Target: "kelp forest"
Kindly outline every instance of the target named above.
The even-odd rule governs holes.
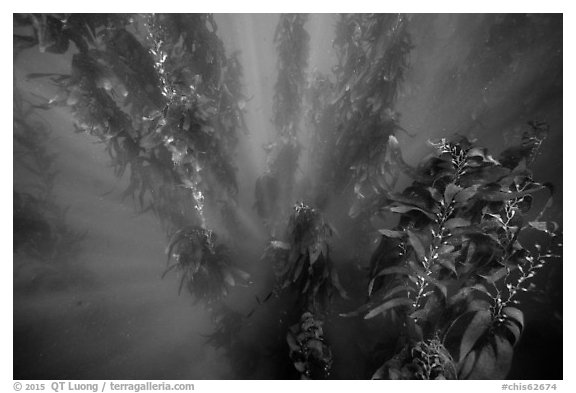
[[[13,14],[13,187],[14,379],[562,379],[562,230],[563,53],[562,14]]]

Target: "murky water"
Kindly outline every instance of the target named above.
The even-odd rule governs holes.
[[[247,327],[241,330],[245,345],[231,354],[205,342],[214,327],[210,311],[184,291],[178,294],[179,276],[173,273],[161,278],[165,269],[167,237],[162,223],[150,212],[140,214],[137,200],[122,195],[129,186],[129,170],[122,177],[115,176],[105,144],[95,137],[74,131],[74,116],[64,104],[47,110],[35,109],[32,116],[49,130],[46,139],[35,141],[54,157],[53,169],[57,172],[49,195],[60,209],[68,208],[62,221],[73,233],[85,233],[77,250],[61,264],[45,255],[30,255],[31,244],[14,250],[14,379],[157,379],[294,378],[287,354],[277,351],[286,334],[278,329],[290,317],[289,300],[272,298],[247,319]],[[431,150],[425,141],[457,133],[472,136],[496,154],[512,143],[529,120],[545,120],[551,131],[534,166],[534,177],[555,186],[555,201],[547,214],[562,227],[562,114],[562,16],[439,15],[413,15],[407,19],[413,47],[395,105],[401,127],[407,131],[398,135],[405,160],[414,165]],[[272,288],[272,272],[261,258],[268,238],[267,229],[254,211],[254,185],[266,168],[266,155],[262,146],[275,140],[273,96],[278,73],[274,34],[280,15],[215,15],[215,19],[226,53],[238,51],[243,70],[247,134],[240,133],[234,161],[237,167],[238,211],[243,230],[237,238],[224,237],[237,247],[233,257],[252,277],[250,287],[234,287],[225,302],[232,308],[246,316]],[[526,303],[526,333],[517,348],[510,378],[562,378],[562,267],[550,266],[540,284],[554,296],[548,304]],[[351,310],[365,299],[359,298],[352,301],[335,300],[334,312],[324,321],[334,356],[332,378],[369,378],[374,369],[368,354],[380,328],[376,323],[338,318],[338,313]],[[15,90],[30,103],[57,95],[57,89],[45,78],[28,78],[31,73],[70,73],[73,48],[62,54],[38,51],[38,45],[20,51],[14,59]],[[332,44],[338,15],[311,15],[305,25],[310,37],[307,72],[318,71],[329,75],[338,60]],[[340,270],[343,286],[359,292],[365,285],[365,260],[355,260],[350,238],[339,238],[333,260]],[[20,145],[14,144],[14,191],[38,195],[39,177],[22,163]],[[305,178],[310,164],[309,133],[304,125],[299,136],[303,147],[298,178]],[[342,207],[334,202],[326,209],[326,218],[343,234],[347,224],[338,211]],[[304,198],[306,187],[300,187],[302,194],[293,199]]]

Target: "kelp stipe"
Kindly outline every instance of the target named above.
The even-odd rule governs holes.
[[[276,277],[276,285],[275,294],[280,295],[285,289],[293,292],[298,296],[294,308],[301,320],[289,328],[286,336],[291,360],[303,379],[323,379],[329,377],[332,361],[331,351],[324,337],[322,320],[329,309],[331,297],[336,293],[343,297],[347,296],[339,281],[330,256],[330,241],[334,233],[332,227],[326,222],[319,211],[299,201],[294,206],[286,232],[285,241],[272,240],[266,250],[265,259],[273,264]]]
[[[216,35],[216,26],[210,15],[157,15],[153,16],[109,15],[23,15],[21,23],[31,23],[36,31],[37,43],[55,53],[61,54],[67,51],[68,45],[53,45],[48,43],[74,41],[80,52],[72,56],[71,75],[33,74],[28,78],[48,78],[61,89],[57,95],[39,106],[46,110],[59,104],[71,108],[75,118],[76,130],[96,137],[105,144],[117,176],[121,176],[130,168],[130,183],[122,198],[132,197],[144,212],[149,210],[155,213],[164,224],[169,235],[177,236],[192,225],[206,227],[204,208],[214,208],[225,212],[224,222],[234,216],[237,188],[234,166],[232,160],[239,130],[244,129],[243,112],[238,103],[243,98],[240,84],[241,68],[236,57],[226,58],[222,43]],[[140,42],[129,27],[138,23],[144,28],[146,36]],[[217,199],[219,195],[217,206],[206,206]],[[221,280],[227,275],[220,271]],[[178,247],[185,243],[180,239]]]
[[[67,219],[69,206],[62,206],[57,200],[54,190],[59,173],[57,169],[57,155],[49,147],[52,137],[50,128],[38,113],[34,105],[24,99],[18,86],[14,80],[13,107],[13,135],[15,180],[13,194],[13,251],[15,255],[14,273],[15,279],[15,289],[37,290],[45,288],[54,289],[63,289],[73,284],[88,283],[88,277],[76,260],[82,248],[87,232],[81,232],[73,229]],[[19,259],[15,256],[26,256]]]
[[[304,26],[308,19],[307,14],[281,14],[274,36],[274,42],[278,56],[278,76],[274,87],[273,106],[273,121],[277,134],[275,141],[263,147],[267,155],[266,172],[258,178],[255,187],[255,207],[259,216],[264,222],[270,235],[274,237],[278,235],[282,220],[290,214],[284,209],[293,202],[293,191],[301,148],[298,136],[300,125],[307,67],[309,54],[309,43],[310,37]]]
[[[357,197],[362,199],[392,188],[394,181],[394,174],[387,165],[386,154],[388,137],[403,129],[399,125],[399,114],[394,110],[396,99],[408,65],[408,56],[412,48],[411,40],[407,30],[408,19],[402,14],[346,14],[341,16],[336,27],[334,45],[338,58],[338,64],[334,70],[336,76],[335,93],[331,102],[335,117],[335,127],[333,138],[329,139],[330,153],[325,170],[331,172],[330,179],[334,192],[341,192],[348,186],[352,186]]]
[[[266,70],[253,68],[264,57],[227,55],[213,16],[204,14],[182,15],[15,14],[14,53],[33,47],[71,60],[70,74],[28,74],[28,79],[47,79],[61,90],[55,95],[33,105],[40,110],[62,105],[73,113],[75,130],[93,136],[108,152],[114,173],[130,180],[122,196],[124,204],[132,201],[140,213],[152,212],[162,223],[169,239],[164,260],[158,261],[157,276],[175,280],[174,297],[183,291],[207,310],[214,332],[205,335],[206,343],[225,354],[236,378],[351,378],[416,379],[501,378],[508,369],[513,346],[539,328],[524,329],[531,316],[521,305],[523,292],[538,293],[532,278],[544,276],[546,260],[558,257],[559,227],[544,219],[552,200],[542,201],[554,187],[534,182],[529,170],[548,131],[548,125],[534,121],[519,146],[511,147],[496,159],[464,137],[434,142],[435,156],[415,169],[404,162],[397,137],[402,130],[398,108],[419,108],[406,117],[411,128],[457,129],[468,136],[498,128],[514,134],[517,119],[537,114],[555,120],[547,108],[561,86],[561,75],[542,75],[562,67],[557,60],[530,64],[532,50],[541,53],[540,58],[562,57],[555,44],[546,49],[548,30],[534,27],[559,23],[558,19],[532,15],[448,17],[458,23],[442,27],[443,34],[463,34],[471,44],[461,57],[459,45],[448,50],[450,61],[440,61],[426,52],[450,41],[432,34],[443,17],[367,14],[338,15],[334,47],[337,64],[326,76],[316,72],[306,83],[308,61],[310,27],[307,15],[281,15],[274,38],[278,69],[271,114],[277,134],[265,148],[268,161],[255,186],[255,209],[267,228],[259,228],[238,207],[238,189],[235,164],[236,147],[245,130],[240,58],[264,84]],[[32,218],[44,234],[46,226],[38,217],[49,211],[42,200],[18,191],[15,195],[15,245],[33,252],[35,247],[21,242],[41,238],[18,232],[17,220]],[[259,266],[241,225],[252,225],[253,233],[266,229],[270,237],[263,264]],[[250,279],[235,262],[246,260],[250,272],[269,285],[250,308],[254,293],[242,288]],[[334,317],[331,307],[339,313],[355,309],[366,298],[368,303],[352,314],[364,317],[353,321]],[[353,301],[346,303],[333,294],[344,294],[336,273],[338,267]],[[402,172],[415,181],[401,193],[394,192]],[[39,150],[40,160],[50,179],[51,159]],[[560,87],[549,88],[547,82],[521,83],[528,80],[555,80]],[[428,107],[432,93],[443,98],[441,103]],[[504,91],[508,92],[498,106],[489,102]],[[365,265],[376,242],[366,281]],[[474,20],[473,36],[462,25]],[[500,82],[511,75],[513,90]],[[304,179],[299,183],[298,164],[301,159]],[[247,247],[234,250],[233,242],[244,242]],[[399,225],[383,227],[391,216]],[[20,135],[15,115],[15,145]],[[364,334],[381,324],[376,334]],[[408,75],[408,59],[415,66]],[[405,75],[409,82],[401,95]],[[454,102],[465,101],[454,111]]]
[[[497,161],[485,149],[477,147],[463,136],[432,143],[437,153],[414,170],[403,162],[396,138],[390,137],[390,144],[401,167],[417,180],[400,194],[387,193],[380,206],[380,210],[398,214],[400,218],[397,228],[379,230],[382,237],[380,246],[373,255],[370,266],[369,301],[358,310],[347,315],[361,315],[366,319],[388,314],[402,325],[405,334],[398,341],[403,350],[387,362],[374,374],[374,378],[397,379],[503,379],[510,369],[514,345],[518,342],[524,328],[524,319],[517,295],[535,288],[529,281],[548,260],[562,257],[557,252],[559,244],[558,226],[552,222],[539,221],[550,202],[542,207],[537,221],[527,221],[535,193],[550,193],[551,187],[534,181],[526,164],[532,162],[545,135],[543,124],[531,122],[531,129],[524,134],[522,146],[504,151]],[[530,231],[541,231],[546,244],[527,244],[521,235]],[[432,364],[424,363],[423,358],[434,360]]]
[[[400,116],[396,109],[397,96],[400,92],[412,47],[408,26],[408,18],[401,14],[343,14],[338,17],[333,44],[338,63],[333,68],[333,82],[330,77],[315,73],[308,84],[307,95],[309,110],[307,114],[308,126],[312,131],[309,150],[311,169],[310,178],[313,183],[311,200],[324,209],[331,205],[340,205],[344,207],[335,212],[337,222],[341,220],[347,223],[342,233],[354,246],[347,251],[355,257],[365,258],[370,244],[372,230],[369,217],[375,212],[374,205],[380,194],[393,188],[398,178],[397,171],[388,151],[388,137],[404,130],[400,125]]]
[[[212,16],[207,14],[159,15],[44,14],[14,17],[23,25],[33,25],[35,34],[29,41],[20,40],[23,47],[37,44],[43,50],[63,55],[73,41],[79,52],[72,54],[71,75],[33,74],[27,77],[48,79],[60,89],[57,95],[37,105],[41,109],[63,106],[70,108],[74,116],[76,131],[89,134],[104,144],[110,157],[114,172],[119,177],[129,172],[129,184],[122,198],[132,198],[143,212],[151,211],[161,220],[170,239],[166,252],[168,265],[162,277],[175,269],[180,275],[179,292],[185,287],[195,299],[217,314],[213,317],[217,332],[228,327],[231,319],[221,314],[230,311],[220,305],[231,287],[248,282],[248,275],[235,267],[229,248],[218,240],[206,218],[208,211],[227,224],[234,222],[237,192],[234,154],[240,131],[245,132],[243,101],[241,82],[242,70],[236,55],[227,57]],[[230,234],[238,230],[238,226],[226,225]]]

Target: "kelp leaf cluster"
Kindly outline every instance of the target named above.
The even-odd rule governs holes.
[[[450,354],[440,341],[436,338],[431,340],[421,341],[413,345],[408,344],[396,355],[377,370],[371,379],[376,379],[407,380],[411,379],[426,380],[437,380],[456,379],[456,370],[454,362]]]
[[[518,341],[524,327],[522,311],[518,307],[518,294],[534,289],[530,280],[547,260],[560,257],[552,250],[558,246],[555,223],[539,221],[550,201],[541,208],[537,222],[528,220],[537,193],[550,193],[550,188],[534,181],[526,164],[531,162],[544,135],[541,123],[531,123],[523,138],[521,152],[517,148],[506,149],[497,161],[483,148],[476,147],[465,136],[433,143],[437,153],[410,173],[417,173],[417,180],[400,194],[387,193],[379,209],[400,215],[397,228],[380,230],[381,243],[371,259],[369,291],[370,301],[351,315],[361,314],[368,319],[384,314],[402,318],[408,330],[410,349],[437,336],[456,361],[458,378],[485,378],[504,377],[509,369],[514,346]],[[530,248],[523,243],[523,235],[530,231],[540,231],[546,243]],[[397,141],[391,137],[391,148],[398,149]]]
[[[302,108],[302,99],[306,76],[305,71],[308,65],[309,45],[310,37],[304,27],[308,19],[307,14],[281,14],[274,37],[278,55],[278,76],[275,87],[275,92],[273,100],[274,122],[278,130],[279,135],[294,139],[298,132],[300,115]]]
[[[290,350],[290,357],[293,362],[296,369],[301,375],[301,379],[325,379],[329,376],[332,364],[332,353],[330,348],[325,341],[322,327],[323,322],[316,320],[311,312],[304,312],[300,318],[300,322],[292,326],[287,333],[287,340]]]
[[[14,158],[15,170],[22,171],[18,177],[26,180],[26,182],[15,181],[13,196],[13,220],[14,252],[30,256],[35,263],[33,280],[46,275],[53,275],[58,281],[79,267],[73,265],[74,259],[80,251],[87,233],[72,229],[66,219],[69,207],[63,207],[55,201],[54,188],[58,172],[56,168],[57,155],[49,150],[48,146],[51,139],[51,130],[35,112],[33,105],[25,101],[15,84],[13,105],[14,135]],[[29,264],[15,264],[15,272],[19,272]],[[59,281],[59,285],[68,283]]]
[[[179,293],[184,285],[197,301],[201,299],[209,303],[218,301],[227,296],[229,289],[239,284],[246,285],[249,281],[249,274],[233,266],[229,249],[223,244],[219,243],[215,233],[202,227],[192,226],[178,230],[172,237],[166,251],[168,266],[163,276],[175,268],[181,275]]]
[[[286,213],[283,207],[293,203],[292,195],[301,147],[298,137],[302,112],[302,103],[306,81],[306,68],[308,63],[309,47],[310,38],[304,26],[309,17],[304,14],[281,14],[274,37],[274,41],[278,55],[278,75],[274,90],[273,105],[273,121],[278,135],[276,140],[264,147],[267,157],[267,171],[258,178],[255,189],[255,207],[259,215],[268,227],[270,232],[274,235],[275,227]]]
[[[338,277],[333,268],[329,253],[330,248],[329,241],[333,235],[333,228],[325,222],[321,214],[318,210],[299,202],[294,207],[293,213],[290,217],[286,233],[286,241],[271,241],[266,254],[272,261],[277,279],[278,290],[289,288],[296,289],[306,301],[306,306],[311,310],[324,308],[328,303],[335,289],[345,297],[345,293],[339,282]]]
[[[336,76],[335,91],[331,103],[335,117],[335,132],[331,142],[330,155],[333,159],[325,164],[330,171],[335,191],[342,191],[347,185],[353,185],[354,192],[360,198],[369,197],[381,191],[390,189],[395,184],[395,177],[386,156],[388,137],[402,129],[399,125],[399,116],[394,110],[395,101],[408,64],[408,55],[412,47],[407,30],[407,20],[403,15],[365,14],[347,14],[341,16],[336,29],[336,36],[334,43],[338,57],[338,64],[334,71]]]
[[[169,233],[187,233],[190,226],[206,226],[205,208],[221,210],[221,218],[232,232],[236,203],[237,185],[233,158],[237,140],[237,132],[245,129],[240,78],[242,70],[236,54],[227,59],[212,16],[201,14],[137,16],[92,14],[88,15],[30,14],[14,17],[22,25],[31,25],[35,33],[33,38],[42,49],[61,54],[68,50],[68,41],[73,41],[79,51],[72,56],[71,75],[45,74],[30,74],[28,78],[47,78],[60,88],[56,96],[36,106],[46,109],[59,105],[69,107],[74,114],[76,130],[96,137],[105,144],[116,174],[121,177],[129,168],[130,182],[122,197],[131,197],[137,201],[142,211],[152,211],[163,221]],[[200,287],[196,293],[215,298],[205,287],[212,285],[222,288],[230,277],[225,268],[230,262],[222,252],[223,263],[214,263],[214,269],[223,268],[221,272],[202,275],[184,274]],[[144,38],[135,33],[144,30]],[[202,277],[209,281],[200,283]]]
[[[323,379],[328,376],[332,361],[331,350],[323,336],[322,317],[328,310],[332,296],[336,290],[342,298],[347,296],[339,281],[337,273],[333,268],[333,263],[330,257],[330,241],[335,231],[327,224],[319,211],[299,201],[295,206],[288,224],[284,241],[272,240],[267,248],[264,258],[272,263],[276,277],[276,294],[280,295],[282,291],[289,290],[297,294],[297,308],[301,316],[300,322],[291,327],[287,335],[287,341],[294,366],[304,379]]]

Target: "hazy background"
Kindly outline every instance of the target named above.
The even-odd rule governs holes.
[[[14,379],[215,379],[236,377],[225,355],[202,343],[212,328],[208,314],[184,292],[179,297],[177,275],[160,278],[164,268],[166,237],[160,223],[150,214],[139,215],[130,198],[122,202],[121,195],[128,185],[127,176],[115,178],[103,146],[89,136],[73,133],[71,113],[63,108],[40,112],[53,131],[48,147],[57,154],[58,178],[55,192],[62,206],[71,206],[66,220],[72,228],[89,232],[76,262],[83,279],[60,288],[38,280],[34,267],[14,272]],[[425,140],[460,133],[474,136],[495,153],[518,140],[528,120],[546,120],[552,129],[535,166],[535,179],[553,183],[556,188],[555,204],[549,213],[562,225],[562,16],[414,15],[409,24],[414,46],[405,82],[396,109],[401,113],[401,126],[416,136],[399,136],[406,161],[416,164],[429,151]],[[255,251],[264,245],[264,232],[252,209],[255,179],[266,169],[262,145],[273,140],[276,134],[271,121],[273,88],[276,78],[276,56],[273,40],[278,14],[216,15],[217,29],[228,53],[239,49],[243,66],[249,135],[241,137],[237,162],[240,204],[254,232]],[[562,378],[562,267],[553,267],[550,281],[541,284],[550,286],[554,306],[534,304],[526,308],[527,330],[518,348],[511,378]],[[17,84],[25,93],[50,97],[54,89],[42,79],[27,81],[24,75],[34,72],[68,72],[71,55],[42,54],[35,48],[22,52],[14,66]],[[311,15],[306,27],[311,37],[309,67],[328,74],[335,63],[332,42],[337,15]],[[340,324],[334,330],[343,336],[335,339],[335,355],[350,356],[335,365],[338,378],[366,378],[356,356],[362,349],[346,348],[347,324]],[[15,165],[14,188],[27,180]],[[14,254],[14,266],[27,263],[22,256]],[[259,255],[255,254],[252,266],[257,272]]]

